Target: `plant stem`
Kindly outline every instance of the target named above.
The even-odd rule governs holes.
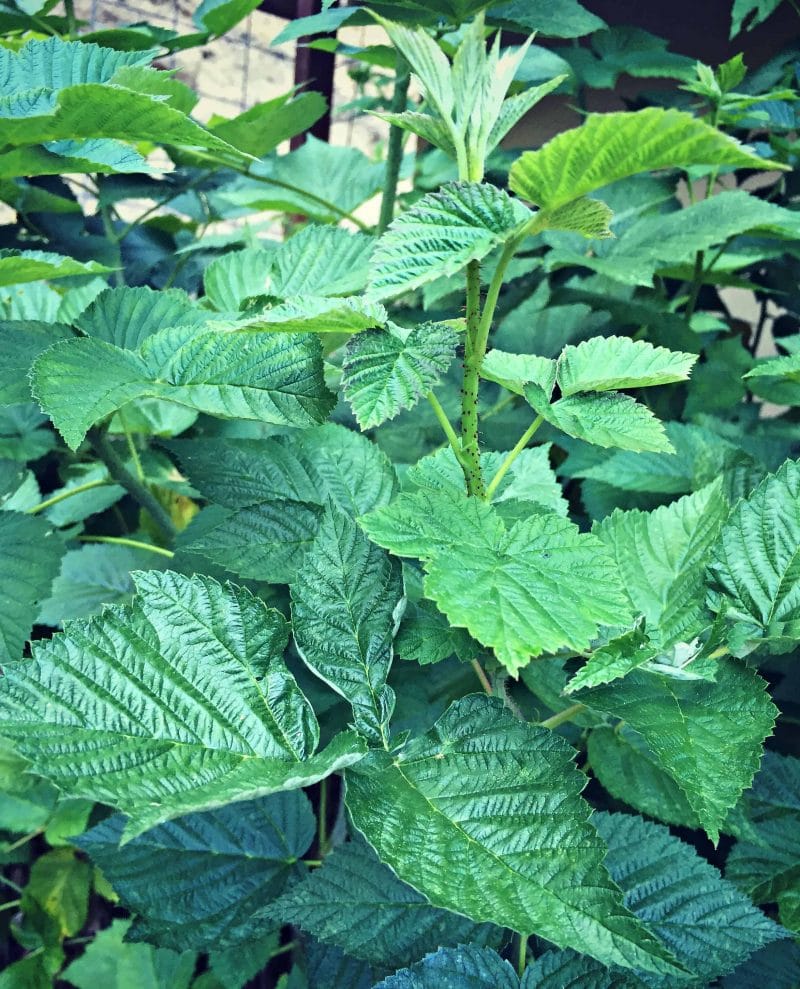
[[[539,428],[544,420],[543,415],[538,415],[503,461],[486,490],[486,494],[487,500],[491,500],[504,476]]]
[[[145,542],[125,537],[99,536],[82,535],[78,536],[78,541],[89,543],[105,543],[115,545],[122,545],[151,552],[169,558],[174,558],[175,553],[167,549]]]
[[[386,169],[382,201],[377,230],[379,235],[386,229],[393,219],[400,169],[402,164],[404,131],[393,123],[390,128],[385,169]],[[410,75],[409,67],[405,60],[398,53],[398,58],[393,95],[390,107],[391,113],[401,113],[406,109]]]
[[[110,476],[127,490],[148,513],[166,538],[171,541],[177,536],[177,530],[168,513],[145,484],[129,472],[115,450],[105,431],[101,429],[92,429],[89,434],[91,443],[100,458],[107,466]]]
[[[117,414],[125,436],[128,447],[136,472],[136,477],[143,482],[145,477],[140,458],[131,433],[124,418],[123,410],[120,408]]]
[[[0,874],[0,883],[7,886],[15,892],[21,895],[23,892],[23,888],[11,880],[4,876]]]
[[[14,900],[8,901],[0,905],[0,911],[3,911],[16,908],[21,904],[21,899],[16,899]]]
[[[481,323],[480,306],[480,266],[478,261],[471,261],[466,268],[466,311],[467,329],[462,397],[461,436],[462,466],[469,495],[485,499],[485,491],[480,462],[480,452],[478,436],[478,412],[477,408],[480,373],[485,347],[482,352],[478,347],[478,337]]]
[[[320,858],[324,858],[328,850],[327,819],[327,785],[328,781],[326,777],[320,781],[318,813],[318,851]]]
[[[695,309],[702,286],[704,270],[704,261],[705,255],[703,251],[698,251],[695,258],[694,269],[690,294],[683,315],[687,319],[692,315]]]
[[[433,392],[429,392],[426,397],[432,408],[448,440],[459,463],[462,464],[462,458],[461,443],[443,408]]]
[[[580,703],[576,703],[547,719],[543,721],[539,722],[539,727],[554,729],[567,722],[577,715],[586,710],[586,706]]]
[[[105,479],[96,479],[76,486],[71,488],[67,488],[27,510],[27,514],[36,514],[49,508],[52,506],[73,496],[98,487],[107,486],[109,482]]]
[[[4,847],[3,851],[6,853],[13,851],[34,839],[44,832],[44,828],[39,828],[23,836],[14,842]]]
[[[472,667],[485,692],[488,696],[492,696],[494,692],[491,683],[488,678],[480,663],[477,659],[473,659],[471,662]]]
[[[520,934],[518,937],[517,973],[520,978],[523,976],[527,962],[527,954],[528,936]]]
[[[74,38],[76,31],[76,21],[74,7],[74,0],[64,0],[64,5],[68,28],[68,38]]]

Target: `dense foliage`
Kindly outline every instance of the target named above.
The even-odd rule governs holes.
[[[392,125],[381,160],[311,139],[286,154],[282,147],[325,112],[319,94],[297,91],[203,126],[191,117],[197,97],[155,58],[223,35],[257,5],[251,0],[203,0],[188,37],[142,24],[90,34],[53,0],[0,3],[0,199],[10,208],[0,232],[0,883],[0,987],[238,989],[250,981],[289,989],[793,988],[800,979],[800,764],[797,654],[800,641],[800,389],[797,47],[750,72],[740,56],[716,68],[693,62],[642,30],[608,26],[575,1],[395,0],[338,9],[289,25],[279,42],[317,31],[331,49],[338,24],[380,22],[384,44],[346,49],[363,90],[358,105]],[[672,80],[623,111],[592,115],[538,147],[517,151],[511,130],[546,97],[578,105],[625,74]],[[769,17],[778,3],[735,0],[732,34]]]

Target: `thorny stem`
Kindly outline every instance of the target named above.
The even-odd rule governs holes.
[[[527,446],[528,443],[544,421],[544,418],[540,413],[533,422],[523,434],[520,439],[501,464],[487,488],[486,493],[487,500],[491,500],[506,473],[520,454]]]
[[[480,452],[478,436],[478,411],[477,407],[481,365],[485,351],[485,344],[482,351],[478,349],[478,336],[481,322],[480,305],[480,266],[478,261],[470,261],[467,267],[466,278],[466,314],[467,328],[462,396],[461,434],[462,466],[469,495],[485,499],[485,489],[480,462]]]
[[[321,858],[324,858],[328,851],[327,818],[327,785],[328,781],[327,778],[320,780],[319,789],[318,826],[318,852]]]
[[[168,513],[145,484],[130,473],[117,453],[103,429],[92,429],[89,434],[91,442],[95,450],[108,469],[110,476],[127,490],[149,514],[164,536],[171,541],[177,536],[177,530]]]
[[[167,549],[148,543],[142,541],[124,537],[81,535],[77,537],[79,541],[90,543],[105,543],[115,545],[122,545],[151,552],[169,558],[174,558],[175,553]]]
[[[385,180],[377,231],[379,235],[386,229],[393,219],[399,175],[402,162],[404,133],[401,128],[393,124],[390,129],[387,151]],[[396,72],[394,90],[390,107],[391,113],[402,113],[406,108],[410,76],[408,64],[398,56],[399,62]]]
[[[28,514],[36,514],[45,510],[73,496],[98,487],[107,486],[109,482],[105,479],[95,479],[71,488],[66,489],[32,507],[26,510]]]

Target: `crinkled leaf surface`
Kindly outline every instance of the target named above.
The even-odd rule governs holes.
[[[68,624],[64,633],[34,647],[34,659],[6,666],[0,703],[0,730],[36,770],[68,793],[95,799],[119,808],[130,817],[124,836],[133,838],[150,827],[183,814],[309,784],[362,756],[362,744],[351,734],[338,735],[325,751],[314,755],[319,735],[316,716],[281,659],[289,635],[284,619],[245,590],[219,584],[209,578],[148,571],[135,576],[138,594],[130,608],[108,608],[100,618]]]
[[[671,950],[680,963],[705,984],[728,972],[761,946],[786,936],[780,927],[758,910],[731,884],[721,878],[718,871],[698,855],[692,847],[670,834],[667,828],[630,815],[599,813],[591,819],[610,848],[606,862],[612,877],[625,893],[625,903]]]
[[[3,354],[3,361],[0,367],[0,405],[11,405],[28,401],[31,397],[28,373],[34,361],[41,353],[60,340],[69,338],[71,334],[69,327],[60,323],[52,323],[42,320],[9,320],[0,322],[0,344]]]
[[[74,320],[75,327],[84,335],[127,350],[137,350],[147,338],[163,330],[178,326],[199,327],[210,319],[211,315],[195,306],[184,291],[173,289],[157,291],[145,286],[106,288]]]
[[[422,558],[426,572],[424,590],[454,626],[466,628],[481,643],[494,649],[499,660],[514,675],[534,656],[567,646],[582,651],[597,634],[598,624],[623,624],[629,615],[610,559],[595,537],[581,534],[573,523],[549,511],[523,518],[507,528],[496,508],[459,492],[427,488],[400,496],[390,505],[360,520],[371,539],[398,555]],[[590,597],[585,594],[586,585],[595,589]]]
[[[91,858],[125,904],[138,915],[128,936],[130,940],[145,940],[176,951],[228,947],[250,940],[264,928],[271,900],[281,893],[289,879],[299,871],[295,861],[307,851],[315,835],[315,820],[308,799],[300,791],[290,791],[186,816],[159,825],[119,848],[125,825],[123,815],[113,815],[74,841]]]
[[[434,193],[426,194],[408,210],[396,218],[377,243],[370,264],[370,294],[376,298],[387,298],[410,290],[442,276],[455,274],[466,266],[469,261],[483,258],[492,250],[505,242],[532,215],[525,207],[494,186],[477,183],[450,183]]]
[[[351,233],[339,227],[310,224],[304,227],[283,243],[275,254],[270,274],[269,293],[285,298],[311,295],[321,297],[343,295],[360,291],[366,286],[368,260],[373,249],[374,239],[362,233]]]
[[[716,842],[728,812],[751,782],[761,760],[764,739],[771,734],[777,711],[766,692],[766,684],[758,675],[730,660],[719,660],[715,681],[689,680],[635,669],[622,680],[576,693],[575,698],[592,709],[619,719],[641,734],[663,770],[675,780],[712,840]]]
[[[0,287],[45,279],[56,279],[74,276],[105,273],[114,270],[96,261],[82,262],[50,252],[35,250],[25,250],[5,249],[0,251]]]
[[[443,947],[407,968],[400,970],[377,984],[375,989],[440,989],[444,986],[451,986],[455,989],[519,989],[520,982],[511,964],[491,949],[465,944],[454,948]]]
[[[383,550],[370,542],[353,518],[331,503],[291,587],[293,636],[302,660],[325,682],[349,701],[353,709],[355,726],[367,736],[386,745],[389,737],[389,721],[394,708],[394,693],[386,682],[393,656],[392,639],[405,603],[400,565]]]
[[[775,474],[767,477],[749,496],[738,503],[724,527],[709,567],[717,593],[713,605],[730,625],[744,625],[755,645],[762,638],[768,640],[775,651],[784,652],[791,649],[800,636],[800,463],[788,460]]]
[[[694,354],[675,352],[651,344],[645,341],[634,341],[627,337],[594,337],[576,346],[566,346],[558,361],[557,381],[564,396],[587,391],[606,391],[660,385],[685,380],[697,358]]]
[[[705,568],[728,513],[727,503],[719,480],[698,491],[648,513],[636,510],[625,512],[617,510],[592,529],[611,552],[633,608],[646,617],[648,635],[665,647],[679,641],[688,641],[711,621],[705,603]]]
[[[613,681],[658,656],[659,652],[658,648],[651,644],[648,638],[639,626],[611,640],[606,644],[594,650],[586,663],[570,681],[564,692],[572,693],[576,690],[595,686]]]
[[[461,915],[430,905],[419,892],[399,879],[389,867],[380,862],[372,849],[362,841],[353,841],[339,847],[325,859],[323,866],[286,892],[270,909],[272,916],[283,923],[295,924],[324,942],[340,947],[350,955],[386,968],[400,967],[408,958],[417,958],[443,945],[454,945],[465,942],[481,945],[498,943],[501,935],[498,929],[486,924],[477,924]]]
[[[401,410],[411,408],[429,391],[438,384],[452,362],[458,342],[457,333],[447,323],[426,323],[416,327],[404,338],[393,332],[375,331],[354,336],[344,354],[342,387],[361,429],[368,429],[396,416]]]
[[[526,933],[535,933],[561,946],[571,946],[604,962],[659,972],[675,971],[664,947],[621,905],[621,893],[607,875],[603,862],[605,848],[589,821],[589,808],[579,796],[586,780],[572,765],[574,750],[558,735],[514,718],[496,699],[473,695],[455,702],[427,735],[412,741],[396,754],[374,752],[347,773],[346,801],[355,826],[399,877],[421,891],[435,905]]]
[[[581,127],[561,133],[538,150],[525,152],[512,166],[509,182],[510,190],[543,209],[554,209],[606,185],[639,172],[696,165],[726,165],[749,168],[771,168],[776,166],[706,123],[678,110],[651,107],[632,113],[590,114]]]

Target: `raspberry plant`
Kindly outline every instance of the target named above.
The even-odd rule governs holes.
[[[800,919],[796,659],[800,633],[800,471],[797,424],[800,371],[795,53],[789,48],[751,74],[740,55],[716,68],[693,62],[643,30],[607,26],[578,3],[368,2],[289,25],[283,40],[350,22],[380,24],[388,43],[356,50],[363,106],[390,126],[384,159],[309,139],[296,151],[279,150],[325,111],[318,93],[294,92],[203,126],[191,116],[197,97],[172,73],[152,67],[159,53],[210,42],[257,6],[240,0],[203,0],[189,37],[141,24],[88,35],[67,2],[6,3],[0,13],[0,198],[15,212],[0,252],[0,560],[0,767],[5,947],[0,986],[137,984],[170,989],[238,989],[248,983],[292,989],[513,989],[794,986],[800,981]],[[595,114],[533,148],[514,150],[513,127],[560,93],[581,105],[624,73],[672,77],[676,86],[632,110]],[[735,2],[734,33],[778,6]],[[731,288],[746,292],[757,313],[750,324],[733,308]],[[542,37],[508,46],[501,28]]]

